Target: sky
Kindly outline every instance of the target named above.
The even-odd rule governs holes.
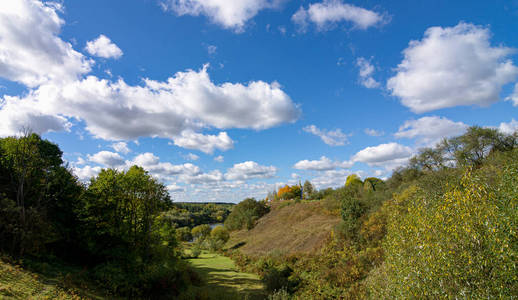
[[[343,185],[348,174],[386,178],[420,149],[434,145],[443,138],[460,135],[472,125],[495,128],[505,133],[513,133],[518,127],[518,0],[353,1],[331,0],[302,1],[288,0],[102,0],[76,1],[0,0],[0,137],[13,136],[28,128],[60,146],[70,169],[85,183],[103,168],[126,169],[133,165],[140,165],[166,185],[174,201],[238,202],[247,197],[265,198],[266,193],[282,186],[310,180],[318,189]]]

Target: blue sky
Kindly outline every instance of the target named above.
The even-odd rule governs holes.
[[[518,128],[516,117],[518,101],[518,1],[383,1],[203,0],[66,1],[13,0],[0,5],[0,136],[15,135],[25,126],[60,145],[71,168],[83,182],[107,166],[123,170],[133,164],[141,165],[167,185],[174,201],[239,201],[248,196],[261,197],[284,184],[310,180],[319,188],[341,186],[348,175],[388,177],[393,169],[404,164],[419,148],[433,145],[442,138],[461,134],[471,125],[490,126],[510,134]]]

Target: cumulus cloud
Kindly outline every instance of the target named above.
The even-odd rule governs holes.
[[[264,178],[269,178],[274,177],[277,171],[277,168],[273,166],[264,166],[260,165],[256,162],[252,161],[247,161],[242,163],[234,164],[232,168],[228,169],[225,175],[225,179],[230,180],[238,180],[242,181],[251,179]]]
[[[403,105],[418,113],[444,108],[465,105],[473,105],[486,106],[499,100],[499,95],[503,86],[515,80],[518,74],[518,69],[509,58],[515,50],[502,46],[491,46],[490,41],[491,34],[488,28],[466,23],[460,23],[454,27],[432,27],[427,29],[422,40],[411,41],[408,47],[403,52],[404,58],[397,68],[397,74],[388,80],[387,85],[393,96],[399,97]]]
[[[518,83],[516,83],[513,90],[512,94],[505,99],[507,101],[511,101],[513,102],[513,106],[518,106]]]
[[[311,183],[318,189],[322,189],[331,187],[334,188],[342,186],[345,184],[347,176],[355,173],[349,170],[340,169],[342,170],[328,170],[321,173],[315,178],[311,179]]]
[[[293,167],[295,169],[306,170],[325,171],[334,169],[339,168],[348,168],[352,166],[352,162],[346,161],[345,162],[333,161],[323,155],[319,160],[302,160],[296,163]]]
[[[345,145],[347,142],[348,144],[347,135],[342,132],[341,129],[337,129],[330,131],[329,131],[325,129],[320,129],[318,128],[314,125],[310,125],[303,128],[304,131],[315,135],[321,138],[322,141],[328,145],[333,146],[340,146]]]
[[[366,128],[364,131],[365,133],[366,134],[370,136],[376,136],[374,137],[383,136],[385,132],[377,130],[373,129]]]
[[[21,83],[29,87],[33,87],[50,82],[63,82],[77,79],[81,75],[87,73],[91,70],[92,61],[73,49],[71,44],[63,41],[58,36],[64,22],[58,14],[62,8],[60,4],[53,2],[45,2],[26,0],[18,0],[16,1],[4,1],[0,7],[0,77]]]
[[[180,147],[191,149],[196,149],[206,153],[213,153],[216,148],[223,151],[233,148],[233,140],[228,136],[226,132],[221,132],[217,135],[205,135],[200,133],[196,133],[191,131],[183,131],[181,135],[174,138],[174,144]]]
[[[185,191],[185,188],[176,184],[170,184],[166,186],[167,190],[171,193],[176,193]]]
[[[115,167],[123,165],[125,162],[123,158],[117,153],[108,151],[101,151],[93,155],[88,155],[88,157],[89,161],[93,162],[109,167]]]
[[[199,159],[199,156],[198,155],[191,153],[189,153],[184,157],[189,160],[195,161]]]
[[[400,127],[398,132],[393,135],[398,138],[409,138],[411,139],[416,138],[418,143],[427,146],[432,146],[444,138],[461,135],[470,127],[462,122],[454,122],[444,117],[432,116],[425,117],[415,120],[408,120]]]
[[[203,15],[207,16],[212,22],[221,26],[227,29],[231,29],[237,32],[243,32],[245,26],[248,21],[258,14],[260,10],[275,8],[281,4],[282,0],[245,0],[233,1],[211,0],[165,0],[160,3],[164,10],[173,12],[179,16],[186,15],[196,16]]]
[[[391,169],[401,165],[405,164],[408,160],[413,154],[413,150],[409,147],[396,143],[387,143],[372,147],[368,147],[356,153],[352,158],[352,162],[362,162],[367,164],[371,166],[382,166],[388,169]]]
[[[214,157],[214,161],[218,162],[222,162],[224,161],[224,157],[221,155]]]
[[[233,128],[266,129],[287,122],[294,122],[300,115],[299,109],[277,83],[268,83],[261,81],[253,81],[246,85],[238,83],[225,83],[217,86],[211,81],[206,66],[198,71],[189,70],[177,73],[164,82],[145,79],[144,85],[136,86],[127,85],[122,79],[114,82],[92,76],[62,85],[46,84],[31,92],[23,98],[4,98],[1,103],[0,114],[4,122],[0,136],[20,129],[15,126],[27,118],[27,114],[38,115],[52,121],[50,128],[33,128],[40,132],[66,128],[68,119],[85,121],[86,130],[96,137],[108,140],[134,140],[140,137],[161,137],[171,139],[179,146],[211,153],[216,149],[225,150],[232,148],[233,143],[226,133],[222,132],[217,135],[204,135],[196,131],[207,127],[222,129]],[[31,107],[27,112],[26,107]]]
[[[365,29],[376,25],[380,25],[389,21],[385,16],[373,11],[369,10],[350,4],[344,3],[340,0],[324,0],[323,2],[310,4],[306,10],[302,5],[299,9],[291,18],[293,22],[299,26],[302,31],[306,30],[310,23],[315,24],[318,30],[326,30],[341,22],[353,22],[354,28]]]
[[[507,123],[501,122],[498,128],[502,133],[509,134],[509,135],[513,134],[518,131],[518,120],[517,122],[514,118],[509,122]]]
[[[117,152],[121,153],[126,154],[130,152],[132,152],[131,151],[128,146],[126,142],[118,142],[110,145],[110,147],[114,149]]]
[[[36,133],[41,134],[48,132],[65,130],[68,131],[72,124],[67,118],[59,115],[50,115],[35,107],[31,101],[24,101],[19,97],[13,97],[5,95],[4,98],[0,98],[0,121],[0,136],[16,136],[21,134],[22,130],[27,128]]]
[[[175,165],[169,162],[161,162],[159,157],[151,153],[147,152],[147,153],[140,154],[138,155],[130,161],[126,161],[126,167],[130,166],[135,165],[139,166],[147,170],[152,174],[162,178],[167,176],[184,175],[189,175],[193,176],[202,173],[199,167],[190,163]]]
[[[89,180],[93,177],[98,175],[97,174],[101,171],[101,167],[97,166],[94,167],[87,165],[83,167],[74,167],[72,168],[72,172],[76,175],[79,180],[84,182]]]
[[[214,170],[212,171],[207,173],[191,174],[183,174],[179,177],[179,181],[190,184],[203,184],[220,182],[224,180],[224,175],[218,170]]]
[[[380,87],[380,83],[373,78],[373,74],[375,70],[375,67],[371,64],[370,60],[368,60],[362,57],[361,57],[357,59],[356,64],[359,69],[359,80],[360,84],[367,88],[376,88]]]
[[[123,54],[122,50],[107,37],[101,34],[97,39],[87,42],[85,49],[88,53],[94,56],[105,58],[112,58],[116,59],[120,58]]]

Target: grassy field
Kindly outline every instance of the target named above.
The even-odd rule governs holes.
[[[323,209],[320,202],[309,202],[307,203],[299,203],[274,209],[266,215],[259,219],[254,228],[249,231],[243,230],[231,233],[231,237],[226,246],[227,248],[238,247],[239,251],[245,254],[253,256],[259,256],[268,254],[274,252],[285,254],[306,253],[314,253],[321,248],[327,238],[332,230],[340,221],[340,217],[335,215],[331,215]]]
[[[244,273],[237,271],[233,261],[229,258],[218,254],[204,252],[197,258],[188,260],[196,271],[206,280],[206,286],[200,287],[196,293],[200,299],[263,299],[267,296],[264,291],[263,286],[258,276],[254,274]]]
[[[53,276],[36,273],[29,271],[3,259],[0,259],[0,299],[86,299],[101,299],[103,298],[83,288],[78,287],[71,279],[70,275],[56,274]]]

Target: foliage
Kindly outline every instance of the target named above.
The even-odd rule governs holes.
[[[206,224],[205,224],[194,227],[191,231],[191,233],[194,238],[198,240],[203,240],[208,237],[209,237],[211,232],[211,228],[210,225]]]
[[[350,174],[346,179],[345,185],[346,187],[350,186],[363,185],[363,183],[358,175],[354,174]]]
[[[176,224],[177,227],[188,227],[192,228],[199,225],[206,224],[223,223],[230,213],[234,204],[228,203],[173,203],[171,208],[167,211],[163,213],[171,222]]]
[[[225,243],[229,240],[230,236],[230,235],[227,229],[223,226],[215,226],[210,233],[211,238],[213,239],[223,241],[221,242]]]
[[[301,194],[302,190],[300,185],[294,185],[292,186],[286,185],[283,187],[279,188],[278,192],[277,193],[277,199],[282,200],[288,200],[295,199],[300,200],[301,198]]]
[[[400,298],[422,297],[429,298],[460,297],[477,298],[509,297],[516,295],[518,291],[516,261],[518,257],[518,243],[516,239],[515,226],[518,219],[516,188],[518,184],[516,177],[517,170],[516,167],[505,171],[499,188],[492,190],[470,171],[465,174],[460,185],[451,186],[444,195],[433,198],[423,198],[423,193],[417,188],[397,199],[396,205],[403,205],[408,207],[405,215],[395,214],[391,217],[386,244],[386,266],[387,282],[385,288],[373,291],[379,295]]]
[[[254,226],[257,219],[268,213],[269,209],[266,205],[264,201],[257,201],[252,198],[247,198],[235,206],[225,222],[225,227],[229,230],[237,230],[245,228],[249,230]]]
[[[310,181],[306,180],[304,183],[303,188],[303,195],[304,199],[312,199],[314,195],[315,189]]]

